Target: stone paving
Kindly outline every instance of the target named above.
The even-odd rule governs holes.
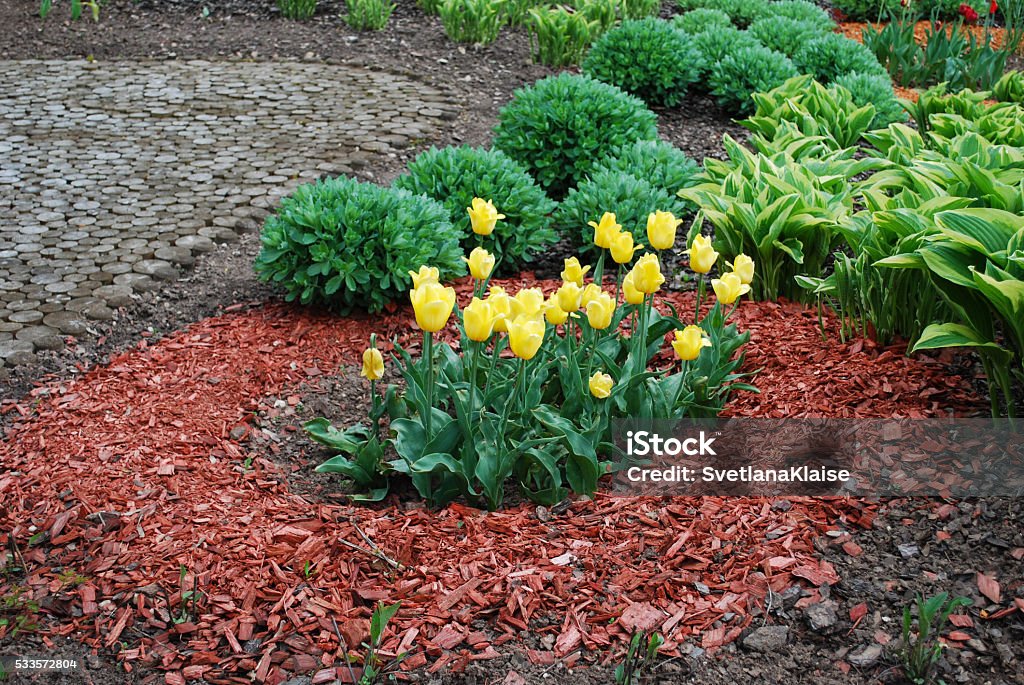
[[[215,243],[236,240],[238,231],[256,229],[269,208],[298,184],[323,176],[350,173],[369,158],[429,138],[458,111],[445,93],[403,76],[349,67],[302,63],[116,62],[0,61],[0,366],[31,363],[37,350],[61,348],[65,336],[85,333],[91,320],[108,320],[137,293],[178,278],[180,267],[190,267],[198,254],[214,249]]]

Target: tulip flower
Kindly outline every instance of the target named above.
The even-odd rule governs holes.
[[[485,342],[491,335],[494,327],[495,317],[490,303],[474,296],[471,302],[463,311],[463,321],[466,334],[469,339],[476,342]]]
[[[536,316],[543,313],[545,298],[543,292],[538,288],[527,288],[519,291],[511,301],[512,319],[521,315]]]
[[[436,283],[424,283],[410,292],[410,297],[414,310],[417,324],[423,331],[432,333],[439,331],[445,326],[453,310],[457,295],[452,287],[444,287]]]
[[[575,312],[580,308],[582,296],[584,291],[578,284],[573,281],[565,281],[555,293],[559,307],[564,311],[568,313]]]
[[[690,257],[690,267],[695,273],[705,274],[709,272],[715,264],[720,254],[714,250],[710,239],[702,235],[697,235],[694,240],[690,248],[686,251]]]
[[[670,249],[675,243],[677,227],[682,223],[682,219],[676,219],[671,212],[659,211],[649,214],[647,221],[647,236],[652,248],[662,250]]]
[[[605,212],[601,218],[600,223],[596,223],[591,221],[587,224],[595,229],[594,244],[598,247],[604,249],[609,249],[612,243],[612,239],[621,231],[621,225],[617,223],[615,214],[611,213]]]
[[[639,305],[643,303],[644,299],[644,293],[635,288],[633,272],[629,271],[626,275],[623,281],[622,286],[625,300],[628,304]]]
[[[741,278],[736,272],[731,272],[723,274],[721,278],[712,280],[712,286],[719,302],[726,305],[734,303],[739,297],[750,291],[750,286],[742,282]]]
[[[591,376],[588,383],[591,394],[598,399],[604,399],[610,396],[613,385],[613,380],[610,375],[598,371]]]
[[[688,325],[682,330],[676,330],[674,339],[671,343],[677,357],[684,361],[691,361],[695,359],[699,356],[701,349],[712,346],[710,340],[704,337],[704,332],[699,326],[693,325]]]
[[[507,323],[510,348],[515,356],[528,362],[533,358],[542,345],[545,331],[544,319],[537,316],[521,315]]]
[[[384,364],[382,355],[380,351],[374,347],[369,347],[363,352],[362,359],[362,367],[360,375],[371,381],[379,380],[383,376],[384,370]]]
[[[610,325],[616,308],[616,304],[614,300],[608,293],[602,292],[587,304],[586,314],[591,327],[596,330],[604,330]]]
[[[649,294],[656,292],[665,281],[660,269],[660,265],[657,256],[652,253],[647,253],[642,256],[634,266],[631,272],[633,275],[633,286],[642,293]]]
[[[751,258],[742,253],[737,255],[732,265],[732,269],[739,277],[743,284],[749,284],[753,281],[755,263]]]
[[[580,307],[585,307],[592,301],[600,295],[603,291],[600,286],[595,283],[590,283],[582,290],[580,302]]]
[[[562,309],[554,293],[545,304],[544,309],[545,319],[551,324],[556,326],[563,324],[568,320],[569,312]]]
[[[643,248],[643,245],[634,245],[634,241],[632,233],[624,231],[613,237],[610,248],[612,257],[617,264],[625,264],[631,261],[635,252]]]
[[[472,201],[472,206],[466,209],[470,217],[472,229],[475,234],[483,236],[490,235],[493,231],[498,220],[505,218],[505,215],[499,213],[491,201],[475,197]]]
[[[473,278],[482,281],[486,280],[490,275],[495,265],[495,257],[486,250],[481,247],[475,247],[468,257],[461,258],[468,264],[470,272]]]
[[[494,317],[494,332],[507,332],[507,321],[511,318],[512,310],[511,298],[502,287],[494,285],[490,287],[488,296],[486,300],[491,307],[492,313]]]
[[[439,283],[439,271],[437,267],[429,267],[424,265],[419,268],[418,272],[408,271],[413,281],[413,289],[417,288],[426,283]]]
[[[567,283],[574,283],[578,286],[582,288],[585,275],[590,270],[590,266],[581,267],[578,257],[564,259],[564,268],[560,275],[563,281]]]

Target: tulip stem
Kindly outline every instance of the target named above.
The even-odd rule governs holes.
[[[700,309],[705,296],[706,288],[704,274],[700,274],[699,276],[694,322],[695,324],[699,324],[700,320]]]
[[[620,290],[622,279],[622,273],[623,265],[619,264],[616,277],[615,304],[617,308],[619,301]]]
[[[374,437],[379,438],[380,427],[379,424],[380,418],[377,411],[379,399],[376,392],[376,380],[370,379],[371,405],[371,412],[373,415],[373,421]]]
[[[471,365],[471,370],[469,394],[469,416],[471,421],[474,414],[474,405],[475,407],[474,397],[477,386],[477,379],[480,353],[480,349],[484,343],[475,343],[471,341],[470,344],[472,358]]]
[[[423,355],[427,362],[426,373],[426,381],[424,390],[426,401],[426,408],[423,420],[426,437],[428,443],[432,439],[431,426],[433,394],[433,356],[432,333],[428,331],[424,331]]]

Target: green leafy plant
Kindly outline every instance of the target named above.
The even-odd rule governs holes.
[[[379,601],[371,615],[368,641],[360,645],[367,651],[362,659],[362,668],[358,677],[349,660],[348,650],[357,646],[345,644],[344,636],[334,622],[335,631],[346,653],[346,663],[349,673],[349,682],[365,685],[374,685],[394,678],[394,673],[408,654],[404,652],[400,653],[387,662],[382,658],[380,647],[382,643],[387,625],[400,609],[401,601],[388,606]]]
[[[698,34],[709,28],[716,27],[723,28],[732,26],[732,21],[726,13],[717,9],[699,8],[677,16],[673,18],[672,23],[678,29],[692,35]]]
[[[793,60],[800,73],[810,74],[818,81],[827,85],[842,75],[850,73],[876,74],[884,76],[888,73],[871,50],[865,46],[840,34],[829,34],[812,40],[807,43],[794,55]]]
[[[625,144],[644,139],[652,140],[657,138],[656,117],[640,100],[614,87],[586,76],[561,74],[538,81],[530,87],[517,90],[511,102],[500,111],[498,124],[494,132],[494,145],[524,166],[545,190],[556,199],[560,199],[614,150]]]
[[[793,63],[784,55],[762,46],[755,47],[742,47],[728,51],[720,61],[714,64],[708,81],[712,93],[721,107],[732,112],[748,112],[754,108],[753,93],[769,91],[777,87],[798,73]]]
[[[681,150],[670,143],[660,140],[641,140],[616,149],[597,168],[594,172],[609,171],[629,174],[639,179],[643,179],[656,188],[662,188],[674,195],[679,189],[695,184],[700,170],[699,165]]]
[[[765,0],[677,0],[677,6],[684,11],[699,9],[711,9],[718,10],[729,16],[733,24],[739,28],[745,28],[758,19],[772,14],[773,4]]]
[[[882,128],[894,123],[906,120],[907,116],[894,92],[891,79],[877,74],[869,73],[850,73],[839,76],[834,82],[834,86],[845,88],[850,94],[855,107],[862,107],[870,105],[875,109],[875,115],[870,124],[870,129]]]
[[[633,685],[643,674],[651,669],[657,657],[659,650],[665,639],[657,632],[650,634],[639,632],[634,632],[622,662],[616,666],[614,676],[616,685]]]
[[[317,0],[277,0],[277,6],[281,15],[285,18],[296,20],[303,20],[311,18],[315,13],[317,4]]]
[[[759,19],[751,24],[747,30],[765,46],[792,58],[806,42],[826,34],[819,24],[789,18],[781,16],[772,16]]]
[[[390,0],[345,0],[348,11],[344,18],[347,24],[355,30],[382,30],[386,25],[390,16],[395,8],[395,4]]]
[[[649,18],[627,21],[602,35],[592,47],[582,65],[584,73],[639,97],[650,105],[674,106],[681,101],[690,85],[697,81],[704,66],[702,54],[693,46],[689,37],[662,19]]]
[[[971,601],[964,597],[949,598],[948,593],[941,593],[927,599],[918,594],[915,601],[917,612],[917,629],[915,635],[914,628],[915,619],[910,605],[904,608],[902,623],[902,641],[900,655],[906,677],[917,685],[927,685],[932,682],[932,673],[942,651],[942,645],[938,639],[950,615],[958,608],[971,605]]]
[[[521,165],[499,150],[460,146],[440,149],[432,148],[418,155],[407,167],[407,172],[395,180],[394,187],[432,198],[444,204],[449,213],[450,221],[460,233],[462,246],[467,251],[479,243],[496,257],[500,268],[511,271],[523,265],[557,239],[557,235],[550,226],[549,216],[556,206]],[[472,233],[467,209],[476,197],[490,200],[505,217],[491,235],[481,238]]]
[[[417,6],[426,13],[432,15],[438,15],[440,11],[440,8],[444,1],[445,0],[416,0]]]
[[[641,19],[647,17],[658,14],[661,6],[661,0],[617,0],[619,13],[623,20]]]
[[[577,64],[581,61],[586,50],[602,30],[599,20],[588,18],[586,14],[563,7],[532,8],[528,12],[527,28],[530,36],[531,52],[534,62],[555,67]]]
[[[1024,72],[1016,70],[1006,71],[993,87],[992,94],[995,99],[1002,102],[1011,102],[1019,104],[1024,103]]]
[[[835,28],[835,24],[827,12],[816,4],[807,0],[780,0],[771,4],[771,16],[784,17],[816,25],[824,32],[829,32]]]
[[[5,633],[7,637],[14,638],[23,633],[35,631],[38,627],[36,619],[40,609],[38,602],[32,599],[29,588],[16,585],[11,585],[5,595],[0,596],[0,629]]]
[[[592,38],[595,39],[618,23],[621,17],[621,6],[619,0],[571,0],[566,5],[577,12],[591,22],[596,22],[598,26],[597,30],[593,33]]]
[[[101,5],[101,0],[69,0],[70,12],[70,16],[73,21],[76,21],[82,17],[83,8],[88,8],[94,23],[99,21]],[[46,19],[51,12],[53,7],[53,0],[41,0],[39,10],[39,15],[42,19]]]
[[[703,66],[701,72],[701,80],[692,85],[695,90],[706,90],[711,87],[707,82],[712,74],[714,66],[723,60],[726,55],[745,47],[756,48],[764,46],[748,31],[742,31],[732,26],[709,26],[704,31],[693,36],[693,44],[699,51],[703,57]]]
[[[408,272],[428,260],[448,275],[464,273],[459,246],[460,232],[450,224],[448,209],[435,201],[403,190],[386,188],[345,178],[332,178],[301,186],[282,202],[278,211],[267,219],[261,235],[262,249],[255,262],[255,269],[260,278],[283,287],[287,301],[299,300],[303,305],[319,301],[343,312],[358,307],[377,312],[395,298],[404,295],[411,283]]]
[[[845,17],[852,21],[862,21],[879,22],[893,12],[900,9],[900,0],[835,0],[834,5]]]
[[[440,18],[446,34],[451,39],[457,42],[472,43],[485,45],[494,42],[506,20],[502,3],[496,3],[489,0],[444,0],[439,9]]]

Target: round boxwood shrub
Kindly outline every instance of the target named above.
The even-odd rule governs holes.
[[[603,34],[590,49],[582,65],[583,71],[589,75],[639,97],[651,105],[674,106],[683,98],[689,85],[700,78],[703,56],[693,45],[690,37],[673,27],[669,22],[655,18],[625,21],[618,27]]]
[[[729,53],[744,47],[762,47],[760,43],[753,35],[746,31],[742,31],[732,26],[724,27],[713,26],[701,33],[694,36],[693,43],[704,58],[704,69],[702,73],[703,83],[706,87],[711,88],[708,82],[715,66]]]
[[[819,25],[786,17],[774,16],[758,19],[747,30],[765,46],[790,57],[802,48],[805,43],[825,34]]]
[[[832,31],[835,27],[835,23],[826,11],[812,2],[805,0],[781,0],[771,4],[771,16],[784,17],[816,25],[824,32]]]
[[[691,186],[700,170],[699,165],[681,150],[668,142],[658,141],[639,141],[616,150],[611,157],[601,164],[597,171],[610,171],[629,174],[639,179],[645,180],[655,187],[664,189],[674,195],[680,188]]]
[[[460,233],[450,222],[447,208],[432,199],[405,191],[339,177],[301,186],[283,200],[277,212],[267,218],[261,234],[262,249],[255,262],[255,269],[260,278],[284,287],[287,301],[297,300],[304,304],[319,302],[344,312],[359,306],[371,312],[378,311],[390,302],[404,297],[412,284],[408,272],[426,264],[437,267],[444,278],[465,273],[459,241]]]
[[[861,107],[869,103],[875,106],[876,115],[871,124],[872,129],[885,127],[892,123],[903,121],[908,117],[899,103],[894,93],[891,80],[887,77],[874,74],[852,73],[840,76],[835,80],[835,85],[844,87],[849,91],[856,106]]]
[[[473,234],[467,210],[474,197],[489,199],[506,218],[498,222],[493,233],[483,239],[483,246],[496,256],[503,270],[512,269],[527,261],[557,239],[557,235],[550,226],[549,216],[556,206],[521,165],[499,150],[460,146],[440,149],[432,148],[420,154],[408,165],[407,172],[395,180],[394,187],[425,195],[444,204],[449,213],[449,219],[461,236],[462,248],[468,251],[477,245],[477,236]]]
[[[523,165],[546,191],[556,199],[560,199],[614,149],[631,141],[657,138],[656,117],[639,99],[624,92],[618,88],[587,76],[563,73],[539,81],[531,86],[517,90],[511,102],[501,109],[494,133],[495,146]]]
[[[829,84],[841,75],[851,73],[863,73],[884,76],[888,73],[869,48],[840,34],[828,34],[809,41],[794,55],[793,62],[801,72],[814,76],[820,83]]]
[[[713,67],[709,82],[713,94],[722,108],[733,112],[746,113],[754,110],[754,103],[751,96],[754,92],[767,92],[783,84],[788,79],[799,74],[791,60],[784,55],[768,48],[759,45],[751,47],[742,47],[730,51]]]
[[[647,244],[646,225],[648,215],[657,210],[674,212],[679,217],[686,209],[686,205],[679,197],[645,180],[626,173],[604,169],[571,190],[554,215],[555,226],[568,238],[577,242],[581,252],[588,252],[596,249],[593,243],[593,228],[587,224],[591,221],[599,221],[604,212],[613,212],[624,230],[630,230],[639,244]]]
[[[673,18],[673,25],[678,29],[692,35],[696,35],[712,27],[727,27],[732,26],[732,21],[728,15],[720,10],[707,8],[699,8]]]

